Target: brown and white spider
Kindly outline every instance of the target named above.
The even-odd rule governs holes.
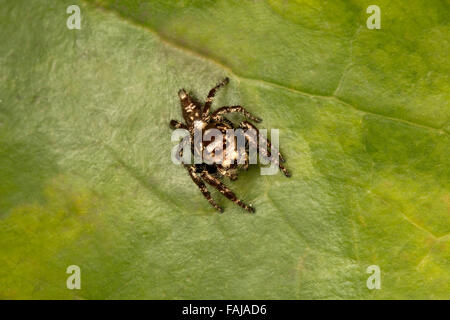
[[[181,104],[183,116],[185,123],[174,120],[169,121],[172,129],[184,129],[188,130],[192,137],[194,134],[194,129],[200,127],[203,132],[213,128],[219,130],[225,135],[227,129],[236,129],[231,121],[224,117],[225,114],[237,112],[241,113],[247,118],[256,122],[263,121],[250,113],[241,106],[224,106],[211,113],[210,109],[217,90],[228,83],[230,79],[226,78],[210,90],[205,103],[203,106],[197,102],[182,88],[178,93]],[[224,210],[215,203],[206,187],[205,182],[215,188],[226,197],[249,212],[255,212],[254,208],[240,200],[236,196],[218,177],[225,176],[233,180],[237,179],[238,170],[242,168],[246,170],[248,167],[248,155],[245,159],[245,165],[240,165],[234,162],[236,155],[231,159],[225,159],[220,163],[206,164],[208,163],[194,164],[184,164],[191,178],[199,188],[203,195],[210,203],[215,208],[220,212]],[[245,130],[252,129],[259,133],[258,129],[254,125],[248,121],[244,121],[239,124],[238,128]],[[264,152],[270,157],[270,151],[271,146],[270,141],[266,139]],[[290,178],[290,174],[277,159],[276,163],[286,176]],[[256,140],[251,141],[246,141],[248,148],[248,143],[252,143],[256,145],[259,151],[260,146]],[[207,147],[210,141],[202,142],[202,149]],[[279,159],[283,162],[285,161],[282,155],[278,152]],[[194,147],[192,146],[192,152],[194,152]]]

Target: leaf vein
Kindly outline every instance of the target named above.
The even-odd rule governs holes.
[[[253,81],[263,83],[270,86],[293,92],[300,95],[312,98],[312,99],[319,98],[323,99],[334,100],[352,108],[353,109],[365,113],[374,115],[418,127],[431,130],[437,131],[441,134],[449,134],[441,128],[418,123],[414,121],[406,120],[400,118],[392,117],[379,113],[371,112],[351,104],[333,95],[323,95],[310,93],[291,87],[271,81],[243,76],[239,74],[223,63],[205,53],[199,51],[185,45],[178,44],[146,24],[136,21],[113,9],[94,4],[84,1],[87,5],[91,5],[99,9],[112,13],[126,22],[150,32],[160,39],[160,41],[169,47],[174,48],[201,59],[206,60],[215,64],[237,78],[246,81]],[[355,38],[359,32],[358,29]]]

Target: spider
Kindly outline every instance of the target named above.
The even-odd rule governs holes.
[[[210,90],[205,102],[203,106],[198,102],[194,100],[192,96],[183,89],[179,90],[178,94],[182,109],[183,116],[185,123],[175,120],[170,120],[170,127],[175,130],[180,128],[188,130],[193,137],[194,128],[200,126],[204,132],[209,129],[214,128],[220,130],[224,135],[227,129],[235,129],[234,124],[223,116],[229,113],[242,113],[246,118],[258,123],[263,120],[256,117],[239,105],[233,106],[224,106],[211,113],[210,109],[216,93],[218,89],[228,84],[230,79],[226,78]],[[215,209],[222,213],[223,209],[217,205],[211,196],[205,184],[206,183],[215,188],[227,198],[249,212],[254,213],[255,211],[252,205],[246,204],[235,195],[219,178],[223,176],[227,177],[231,180],[236,180],[239,167],[248,170],[248,156],[246,156],[244,165],[239,165],[226,159],[220,163],[206,164],[208,163],[194,164],[184,164],[192,180],[198,187],[203,195]],[[283,156],[278,152],[279,159],[276,163],[286,177],[290,177],[290,174],[281,163],[285,161]],[[245,130],[252,129],[259,133],[258,129],[248,121],[242,121],[238,127]],[[271,146],[270,141],[266,138],[266,143],[265,154],[270,155],[270,150]],[[209,142],[202,142],[202,148],[205,148]],[[249,142],[254,144],[260,148],[256,140]],[[245,144],[248,146],[248,140]]]

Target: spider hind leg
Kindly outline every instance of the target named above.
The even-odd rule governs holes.
[[[202,180],[197,174],[196,171],[196,167],[193,165],[189,165],[191,166],[186,166],[190,176],[193,181],[198,187],[203,195],[214,208],[221,213],[223,213],[223,209],[215,203],[215,202],[212,198],[209,191],[207,189],[205,184]]]
[[[251,205],[246,204],[236,197],[236,195],[227,187],[219,180],[211,175],[207,172],[203,172],[201,176],[205,182],[209,184],[215,188],[226,197],[247,211],[254,214],[255,210]]]

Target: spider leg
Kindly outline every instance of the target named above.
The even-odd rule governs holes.
[[[240,106],[225,106],[218,109],[214,112],[212,114],[212,118],[216,118],[218,116],[225,115],[223,114],[238,112],[243,113],[245,117],[254,121],[258,123],[262,121],[262,119],[258,118],[247,111],[244,107]]]
[[[231,181],[233,181],[237,180],[238,177],[236,173],[231,173],[227,170],[220,166],[219,167],[218,165],[217,170],[221,175],[228,177]]]
[[[246,204],[236,197],[236,195],[227,187],[219,180],[207,172],[203,171],[201,175],[204,181],[214,187],[221,193],[226,197],[249,212],[253,213],[256,211],[253,207]]]
[[[259,131],[254,125],[247,121],[243,121],[240,125],[239,127],[243,129],[254,129],[259,137]],[[281,162],[276,159],[273,159],[280,169],[284,174],[286,177],[290,177],[291,175],[287,170],[282,164]],[[266,142],[266,147],[263,151],[267,156],[271,157],[271,151],[270,153],[271,145],[270,140],[265,138],[263,138]],[[278,152],[279,159],[283,162],[285,162],[285,160],[283,156],[282,156],[280,152]],[[258,144],[258,151],[261,147],[260,144],[259,146]],[[252,141],[249,143],[256,143],[256,141]]]
[[[221,213],[223,212],[223,209],[216,204],[212,198],[209,191],[207,189],[205,184],[195,171],[195,166],[193,165],[185,165],[186,168],[191,178],[198,187],[202,193],[203,195],[209,202],[213,207]]]
[[[230,78],[226,77],[218,84],[213,88],[210,90],[205,103],[202,114],[202,119],[204,119],[208,116],[210,112],[210,108],[217,90],[221,87],[229,83],[229,79]]]
[[[173,129],[178,129],[180,128],[188,130],[188,128],[185,124],[180,122],[180,121],[175,120],[171,120],[170,123],[170,127]]]
[[[234,128],[234,126],[233,122],[232,122],[226,118],[221,116],[216,116],[214,120],[218,122],[224,123],[224,124],[229,126],[230,128]]]

